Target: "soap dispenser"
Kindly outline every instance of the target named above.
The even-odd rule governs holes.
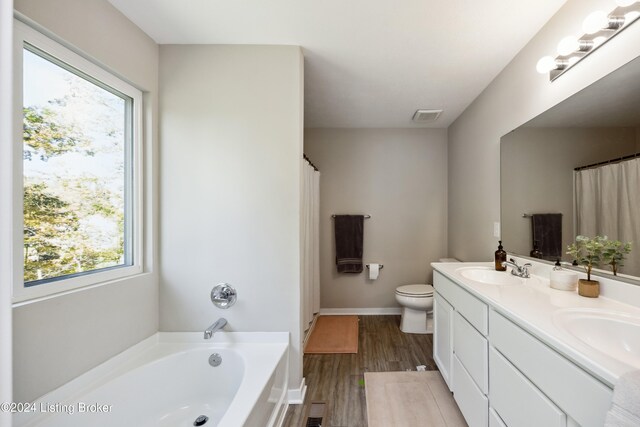
[[[505,263],[507,259],[507,254],[504,250],[502,245],[502,241],[500,239],[499,243],[498,250],[495,251],[495,270],[498,271],[506,271],[506,265],[503,265],[504,261]]]
[[[534,258],[542,259],[543,258],[543,254],[542,253],[538,248],[537,242],[534,242],[533,247],[533,248],[530,252],[530,256]]]

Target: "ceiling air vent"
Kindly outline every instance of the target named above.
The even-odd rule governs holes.
[[[414,113],[412,120],[418,123],[426,123],[435,121],[439,117],[443,110],[441,109],[437,110],[433,110],[419,109]]]

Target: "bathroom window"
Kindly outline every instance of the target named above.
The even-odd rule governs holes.
[[[22,66],[21,83],[16,85],[21,99],[20,121],[22,125],[21,148],[22,179],[20,189],[22,204],[22,223],[21,250],[23,262],[21,286],[14,293],[14,301],[26,300],[112,280],[140,272],[140,210],[141,206],[140,163],[139,159],[141,96],[139,91],[107,71],[25,25],[17,23],[18,63]]]

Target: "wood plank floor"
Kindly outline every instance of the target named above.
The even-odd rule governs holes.
[[[378,372],[416,370],[416,365],[426,365],[428,370],[437,370],[432,354],[432,335],[403,334],[399,328],[400,316],[359,316],[359,352],[355,354],[316,354],[304,355],[303,372],[308,387],[304,404],[290,406],[284,422],[284,427],[301,427],[309,404],[313,401],[326,401],[328,405],[328,418],[323,421],[323,427],[366,427],[367,423],[364,378],[364,372]]]

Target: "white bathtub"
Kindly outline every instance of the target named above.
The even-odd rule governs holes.
[[[14,415],[14,426],[73,427],[79,426],[114,427],[191,427],[198,416],[205,415],[210,419],[203,426],[232,427],[236,426],[257,427],[273,426],[281,424],[286,408],[286,391],[288,363],[288,333],[216,333],[212,340],[204,340],[201,333],[158,333],[34,402],[28,412]],[[221,354],[222,362],[217,368],[209,365],[209,356],[214,353]]]

